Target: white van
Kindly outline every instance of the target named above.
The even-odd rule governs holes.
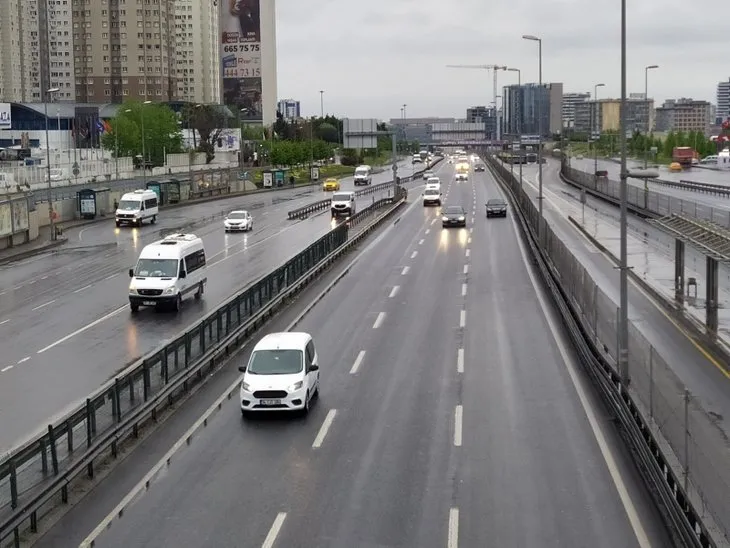
[[[312,336],[302,332],[281,332],[266,335],[255,345],[247,365],[238,367],[244,374],[240,389],[241,412],[244,417],[251,411],[299,411],[306,414],[309,410],[311,401],[319,394],[320,383],[318,357]]]
[[[332,217],[345,216],[350,217],[356,213],[356,196],[355,192],[349,191],[344,192],[337,192],[332,196],[331,205],[331,211]]]
[[[434,177],[429,177],[426,182],[426,190],[431,189],[441,190],[441,185],[439,177],[432,176]]]
[[[361,165],[356,168],[354,175],[354,186],[365,185],[370,185],[372,182],[372,170],[371,166],[367,165]]]
[[[129,290],[129,301],[132,312],[137,312],[140,306],[156,306],[171,305],[174,310],[179,311],[184,296],[194,291],[195,299],[202,297],[207,279],[206,257],[202,240],[194,234],[172,234],[143,248],[135,268],[129,270],[130,281]]]
[[[149,219],[152,225],[156,222],[156,217],[159,213],[159,206],[157,194],[153,191],[148,189],[138,189],[133,192],[124,194],[121,198],[117,207],[115,216],[116,220],[116,225],[118,228],[122,224],[141,226],[144,220]]]

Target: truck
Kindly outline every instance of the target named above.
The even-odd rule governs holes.
[[[674,147],[672,155],[673,162],[679,163],[680,165],[689,167],[693,164],[693,160],[697,159],[697,154],[695,150],[690,147]]]

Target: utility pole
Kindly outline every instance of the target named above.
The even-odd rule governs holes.
[[[541,232],[543,213],[543,134],[544,130],[543,125],[543,112],[538,112],[538,177],[539,181],[538,204],[539,213],[538,232],[538,237],[541,238]],[[523,35],[523,39],[538,42],[539,70],[539,88],[541,94],[543,89],[542,78],[542,39],[533,35]]]
[[[49,216],[50,237],[51,241],[57,240],[54,218],[54,213],[52,195],[51,164],[50,153],[49,131],[48,110],[48,102],[51,98],[51,94],[59,91],[59,88],[51,88],[46,91],[46,96],[44,100],[45,128],[46,152],[47,190],[47,196]]]
[[[319,91],[320,95],[320,100],[321,114],[320,118],[323,119],[324,119],[324,113],[323,100],[324,90],[321,90]]]
[[[621,0],[621,92],[620,115],[620,133],[619,137],[621,162],[620,167],[620,296],[618,336],[619,343],[618,362],[618,368],[622,386],[627,389],[630,381],[628,357],[628,274],[627,251],[627,181],[628,177],[627,162],[627,139],[626,135],[627,127],[627,61],[626,42],[627,36],[626,21],[627,17],[626,8],[626,0]]]
[[[645,67],[645,91],[644,98],[646,102],[647,108],[647,138],[651,130],[651,109],[648,96],[648,76],[649,70],[656,69],[660,67],[656,65],[650,65]],[[644,147],[647,149],[644,152],[644,169],[648,169],[648,159],[649,151],[648,147]],[[648,144],[648,139],[645,139],[645,144]],[[696,144],[695,147],[696,150]]]

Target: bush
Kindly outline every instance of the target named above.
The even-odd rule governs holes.
[[[341,164],[347,166],[356,166],[362,163],[362,159],[357,150],[355,149],[345,149],[342,151],[342,155],[340,159]]]

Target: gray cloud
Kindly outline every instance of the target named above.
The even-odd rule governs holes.
[[[279,0],[277,4],[278,78],[279,95],[300,99],[305,113],[319,112],[319,89],[324,89],[326,110],[352,116],[396,117],[402,104],[407,102],[409,115],[463,116],[466,107],[492,101],[492,79],[486,71],[446,69],[445,64],[507,64],[522,69],[523,82],[537,80],[537,44],[520,39],[523,34],[536,34],[543,39],[544,81],[563,81],[566,91],[589,91],[597,81],[606,83],[601,96],[618,96],[620,75],[620,16],[618,3],[581,0],[453,0],[444,3],[433,0],[370,0],[366,2],[322,0]],[[701,9],[687,9],[686,0],[643,0],[631,3],[628,15],[628,75],[630,91],[644,91],[644,65],[659,64],[661,68],[651,73],[650,94],[660,101],[671,97],[690,96],[714,101],[717,82],[730,76],[725,60],[726,30],[724,22]],[[515,82],[514,75],[499,74],[500,83]]]

